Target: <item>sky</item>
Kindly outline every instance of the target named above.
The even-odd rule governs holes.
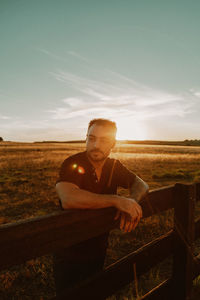
[[[100,0],[33,0],[0,0],[0,135],[4,140],[26,142],[51,140],[62,141],[84,139],[86,134],[88,122],[94,118],[107,118],[116,122],[118,129],[117,139],[138,139],[171,140],[200,139],[200,0]]]

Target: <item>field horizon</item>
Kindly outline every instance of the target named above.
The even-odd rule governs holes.
[[[140,140],[129,140],[117,139],[117,143],[124,144],[139,144],[144,145],[142,144],[151,145],[164,145],[191,146],[200,146],[200,139],[196,139],[174,140],[152,140],[148,139]],[[48,144],[56,143],[60,144],[67,143],[65,144],[81,143],[85,143],[86,140],[70,140],[62,141],[50,140],[26,142],[16,141],[11,141],[1,140],[0,142],[0,146],[3,145],[10,144],[8,145],[15,144],[43,144],[41,143]]]

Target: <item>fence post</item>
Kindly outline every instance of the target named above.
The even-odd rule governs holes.
[[[190,299],[193,281],[192,277],[193,271],[193,252],[194,230],[194,216],[195,194],[195,185],[188,185],[177,183],[174,189],[174,229],[175,233],[174,246],[174,258],[173,262],[172,285],[172,299],[186,300]]]

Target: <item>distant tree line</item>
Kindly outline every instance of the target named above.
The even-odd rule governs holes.
[[[193,140],[189,140],[187,139],[184,141],[185,145],[188,145],[191,146],[189,145],[193,146],[191,145],[196,146],[200,146],[200,140],[197,139]]]
[[[181,141],[167,141],[151,140],[147,140],[139,141],[141,140],[133,141],[120,141],[121,143],[134,144],[140,144],[157,145],[168,145],[177,146],[175,145],[184,146],[200,146],[200,140],[196,139],[192,140],[185,139],[187,140]]]

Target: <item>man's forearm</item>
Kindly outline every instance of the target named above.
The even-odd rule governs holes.
[[[56,184],[56,189],[64,209],[97,209],[109,207],[114,207],[123,212],[127,213],[132,221],[138,223],[138,222],[142,215],[142,211],[141,208],[134,199],[128,198],[121,196],[110,194],[98,194],[86,191],[78,187],[74,184],[62,182]]]
[[[61,182],[56,185],[56,189],[60,199],[61,199],[62,207],[65,209],[95,209],[109,207],[113,206],[114,207],[118,207],[117,203],[120,197],[116,195],[97,194],[81,189],[77,188],[75,185],[71,184],[72,185],[63,183],[65,182]]]
[[[138,202],[148,193],[149,187],[147,183],[142,180],[142,179],[137,176],[136,175],[136,179],[135,181],[130,188],[130,197],[134,199],[134,200]]]

